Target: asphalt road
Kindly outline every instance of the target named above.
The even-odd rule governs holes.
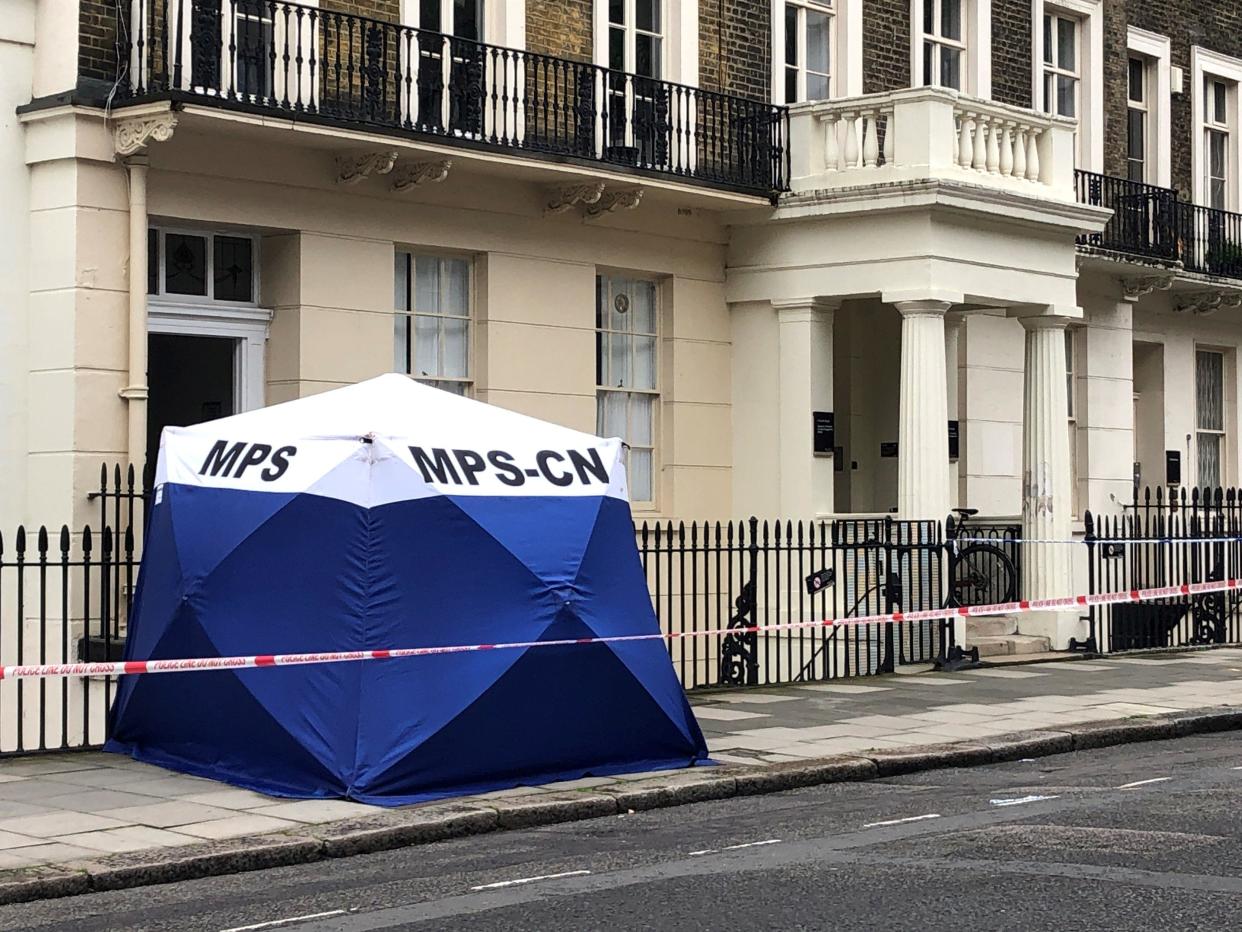
[[[1127,930],[1242,929],[1242,736],[1236,733],[1136,745],[965,770],[946,770],[862,784],[841,784],[769,796],[737,799],[526,831],[496,834],[417,848],[248,874],[0,908],[0,929],[172,929],[188,932],[271,928],[310,932],[354,932],[377,929],[460,930],[803,929],[1122,929]]]

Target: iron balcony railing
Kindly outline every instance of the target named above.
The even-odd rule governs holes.
[[[1198,205],[1182,200],[1174,190],[1082,170],[1075,170],[1077,198],[1080,203],[1113,209],[1113,215],[1102,232],[1079,235],[1078,244],[1142,257],[1181,263],[1186,270],[1242,280],[1242,214]]]
[[[450,140],[457,144],[606,164],[770,196],[788,188],[788,114],[782,107],[537,53],[512,49],[385,21],[277,0],[120,0],[121,17],[120,88],[129,99],[174,99],[199,102]]]

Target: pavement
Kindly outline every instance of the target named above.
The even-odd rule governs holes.
[[[126,930],[348,932],[397,929],[569,932],[663,929],[850,930],[1066,929],[1184,930],[1237,929],[1242,922],[1242,835],[1236,815],[1242,784],[1242,732],[1120,746],[993,765],[834,784],[454,840],[434,845],[150,887],[0,907],[0,930]]]
[[[334,858],[458,836],[642,811],[683,803],[769,792],[822,783],[863,780],[927,768],[974,764],[1242,726],[1242,649],[1219,650],[1070,661],[939,674],[927,671],[820,684],[697,693],[691,698],[718,767],[577,781],[516,789],[394,810],[335,800],[281,800],[94,751],[0,760],[0,903],[60,896]]]

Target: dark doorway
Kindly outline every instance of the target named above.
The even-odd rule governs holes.
[[[147,462],[153,466],[157,460],[161,432],[165,426],[185,426],[235,414],[235,373],[237,340],[224,338],[158,334],[148,336],[148,384],[149,388]]]

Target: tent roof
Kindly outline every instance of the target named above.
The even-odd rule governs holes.
[[[224,436],[240,439],[358,439],[366,436],[415,439],[429,445],[441,446],[455,442],[475,443],[481,434],[528,432],[552,445],[599,445],[600,438],[419,383],[407,376],[393,373],[299,399],[190,426],[165,428],[165,436]]]

